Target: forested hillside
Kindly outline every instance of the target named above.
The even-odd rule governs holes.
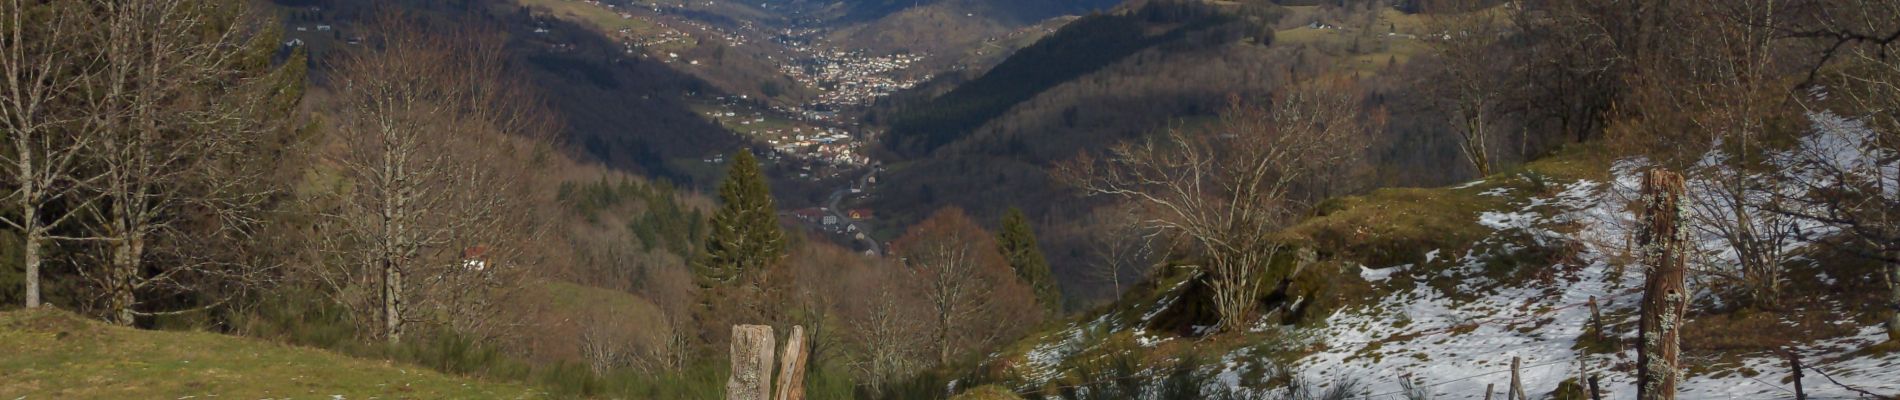
[[[498,50],[520,68],[529,84],[550,95],[540,96],[562,126],[559,141],[581,151],[576,156],[633,172],[680,181],[695,179],[697,171],[682,169],[680,161],[721,153],[745,142],[730,132],[696,115],[683,100],[684,93],[714,90],[707,83],[654,61],[623,55],[620,45],[589,28],[570,21],[537,17],[527,8],[500,1],[451,2],[404,1],[390,2],[349,0],[318,3],[287,1],[286,27],[297,28],[330,27],[332,34],[315,36],[308,45],[315,65],[331,63],[334,56],[355,46],[349,41],[365,36],[363,21],[373,20],[379,14],[401,11],[415,12],[433,18],[471,18],[506,34]],[[327,70],[317,67],[314,74],[319,83],[329,79]]]
[[[1373,143],[1371,164],[1405,167],[1373,169],[1330,190],[1342,194],[1368,186],[1441,183],[1463,176],[1452,141],[1442,139],[1436,120],[1425,121],[1434,106],[1420,102],[1408,81],[1417,74],[1403,64],[1385,62],[1414,52],[1412,40],[1378,33],[1343,33],[1341,38],[1313,38],[1314,29],[1292,19],[1350,18],[1366,25],[1410,22],[1416,19],[1361,5],[1346,8],[1286,7],[1266,2],[1213,3],[1156,1],[1130,5],[1112,13],[1082,18],[1014,55],[986,73],[926,101],[897,101],[873,114],[875,120],[889,123],[890,132],[880,140],[892,153],[889,178],[869,204],[895,215],[883,221],[899,227],[942,205],[955,205],[995,219],[1009,206],[1023,207],[1045,233],[1057,274],[1070,286],[1095,289],[1110,287],[1087,271],[1097,261],[1088,238],[1095,229],[1067,222],[1097,220],[1099,204],[1077,200],[1047,173],[1057,162],[1168,129],[1196,129],[1230,108],[1234,102],[1260,103],[1288,81],[1360,77],[1369,93],[1363,105],[1393,120]],[[1383,61],[1358,73],[1361,59]],[[1073,294],[1103,292],[1082,289]]]
[[[589,396],[678,397],[688,393],[693,279],[687,264],[706,235],[706,198],[659,178],[641,177],[633,156],[611,165],[592,158],[592,151],[619,153],[563,140],[590,136],[570,121],[662,115],[601,109],[594,118],[561,112],[549,90],[571,87],[541,80],[627,79],[633,73],[607,62],[596,65],[610,78],[586,77],[590,61],[538,61],[536,54],[571,57],[513,37],[507,14],[490,14],[458,5],[399,3],[277,7],[237,1],[189,1],[92,8],[17,2],[0,4],[8,32],[0,42],[6,81],[7,189],[1,219],[11,228],[0,235],[0,296],[9,308],[56,308],[128,328],[201,332],[176,334],[100,327],[60,310],[14,310],[0,336],[34,343],[57,339],[70,355],[16,354],[0,393],[98,398],[207,394],[308,395],[322,389],[349,396],[397,393],[426,397]],[[679,148],[728,148],[706,138],[645,138],[599,131],[630,143],[668,143]],[[280,39],[286,32],[320,26],[336,35],[322,44]],[[172,53],[105,52],[157,42]],[[112,379],[94,392],[72,387],[99,374]],[[282,380],[322,378],[291,391]],[[606,385],[604,375],[644,373]],[[611,91],[624,99],[660,95]],[[171,352],[137,350],[161,343]],[[149,36],[119,34],[154,29]]]
[[[1095,15],[1077,20],[1030,46],[1020,50],[976,79],[964,83],[927,103],[909,107],[889,117],[891,130],[884,142],[885,146],[905,157],[923,157],[940,147],[962,139],[975,129],[1022,102],[1053,87],[1111,65],[1136,52],[1164,43],[1214,47],[1239,39],[1245,26],[1222,27],[1235,18],[1192,3],[1152,3],[1139,12]],[[1205,35],[1194,43],[1181,43],[1191,34]]]
[[[0,0],[0,350],[0,398],[288,398],[987,399],[1562,399],[1895,398],[1900,382],[1900,136],[1900,0],[1741,0],[1720,2],[1139,0],[1115,5],[1093,1],[762,2],[655,0],[204,0],[64,2]]]
[[[1053,181],[1117,206],[1108,210],[1135,216],[1091,231],[1161,239],[1154,253],[1102,251],[1113,256],[1084,264],[1086,277],[1117,276],[1114,259],[1144,260],[1146,281],[1113,302],[1003,348],[970,367],[937,378],[940,385],[1033,398],[1618,398],[1889,398],[1899,389],[1892,374],[1900,317],[1891,311],[1896,265],[1889,246],[1893,192],[1892,140],[1890,39],[1895,3],[1681,3],[1639,10],[1588,1],[1544,4],[1412,4],[1424,15],[1328,13],[1327,8],[1285,8],[1305,28],[1284,26],[1274,37],[1316,55],[1344,49],[1327,69],[1289,71],[1299,82],[1275,88],[1258,106],[1222,110],[1218,119],[1186,123],[1054,162]],[[1360,85],[1359,114],[1348,126],[1309,106],[1340,86]],[[1473,175],[1478,180],[1440,187],[1379,189],[1340,197],[1355,184],[1392,185],[1426,164],[1443,175],[1416,183]],[[1424,142],[1444,152],[1400,145]],[[959,143],[991,157],[1001,152]]]

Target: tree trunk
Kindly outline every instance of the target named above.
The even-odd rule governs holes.
[[[951,355],[950,332],[951,328],[947,321],[941,321],[937,331],[937,340],[938,350],[937,365],[948,365]]]
[[[1886,332],[1890,342],[1900,343],[1900,261],[1888,261],[1887,266],[1888,277],[1887,279],[1890,292],[1888,300]],[[1900,255],[1889,256],[1890,260],[1894,259]]]
[[[1639,335],[1641,342],[1638,358],[1638,400],[1674,400],[1680,372],[1678,339],[1688,301],[1688,294],[1684,289],[1684,275],[1683,236],[1678,224],[1682,213],[1680,198],[1683,191],[1683,178],[1677,174],[1663,169],[1652,169],[1645,176],[1643,190],[1643,229],[1639,234],[1644,263],[1648,266]]]
[[[775,339],[771,326],[759,325],[737,325],[732,328],[732,338],[730,346],[731,373],[726,386],[726,400],[769,400],[771,393],[771,380]]]
[[[385,199],[381,213],[382,224],[381,265],[383,272],[382,286],[383,332],[388,345],[400,344],[404,326],[404,271],[409,243],[407,239],[407,205],[409,197],[408,176],[398,161],[386,161],[382,168],[382,181],[384,185],[395,185],[394,189],[385,187],[382,195],[394,197]],[[399,159],[406,156],[386,141],[383,148],[386,159]]]
[[[138,261],[142,254],[143,247],[142,238],[135,234],[128,232],[122,234],[114,244],[113,256],[107,278],[108,300],[108,321],[116,325],[129,326],[134,323],[133,307],[136,301],[134,291],[139,265]]]
[[[776,400],[805,400],[804,379],[807,362],[807,346],[803,327],[794,325],[782,353],[781,363],[778,373]]]
[[[37,223],[36,207],[30,205],[24,208],[22,219],[26,228],[23,243],[25,282],[25,307],[30,309],[39,307],[41,303],[40,271],[41,257],[40,253],[41,237],[42,233]]]
[[[384,276],[382,288],[383,299],[384,333],[386,342],[391,345],[396,345],[400,343],[403,332],[403,322],[402,317],[403,305],[401,288],[403,284],[403,274],[393,256],[386,256],[382,263]]]

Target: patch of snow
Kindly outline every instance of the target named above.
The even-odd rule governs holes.
[[[1497,230],[1516,229],[1523,229],[1530,228],[1537,218],[1537,214],[1526,212],[1505,212],[1485,211],[1480,214],[1478,224]]]
[[[1400,398],[1400,376],[1409,377],[1443,399],[1483,399],[1486,384],[1505,385],[1513,357],[1521,358],[1523,386],[1534,397],[1541,397],[1585,370],[1601,374],[1603,389],[1615,399],[1634,394],[1634,376],[1622,370],[1636,360],[1635,348],[1608,354],[1587,354],[1575,349],[1590,320],[1588,302],[1594,298],[1627,341],[1633,338],[1634,312],[1641,298],[1642,273],[1626,264],[1636,223],[1631,207],[1639,198],[1641,173],[1650,163],[1640,157],[1613,162],[1609,181],[1581,180],[1564,184],[1556,194],[1542,195],[1491,189],[1482,194],[1507,198],[1510,208],[1479,213],[1477,222],[1495,232],[1454,256],[1434,248],[1422,256],[1427,264],[1446,259],[1445,266],[1417,276],[1423,279],[1449,279],[1457,284],[1448,292],[1433,284],[1385,294],[1372,305],[1333,311],[1321,328],[1287,329],[1313,339],[1302,347],[1324,349],[1296,360],[1289,366],[1307,382],[1324,386],[1342,378],[1362,382],[1369,398]],[[1861,176],[1900,176],[1894,155],[1869,145],[1873,132],[1857,121],[1826,113],[1812,113],[1815,133],[1799,141],[1794,151],[1810,155],[1769,154],[1782,176],[1713,176],[1775,182],[1826,178],[1825,171],[1850,171]],[[1849,355],[1886,340],[1879,326],[1860,326],[1853,335],[1807,343],[1788,349],[1802,356],[1805,364],[1847,384],[1880,393],[1900,393],[1900,351],[1876,356]],[[1786,398],[1786,360],[1779,354],[1761,352],[1715,368],[1715,372],[1684,377],[1678,399]],[[1056,375],[1052,368],[1076,354],[1089,328],[1072,324],[1033,348],[1022,366],[1030,384],[1040,387]],[[1495,260],[1530,250],[1527,246],[1574,249],[1572,257],[1546,265],[1528,285],[1503,285],[1488,276],[1486,269]],[[1201,370],[1230,391],[1260,395],[1283,393],[1283,389],[1258,390],[1245,385],[1260,352],[1273,350],[1242,347]],[[1692,227],[1690,241],[1704,264],[1732,264],[1736,255],[1706,227]],[[1828,234],[1828,227],[1790,220],[1775,244],[1791,254],[1811,244],[1807,238]],[[1857,395],[1811,372],[1801,381],[1811,398],[1853,398]],[[1359,265],[1360,278],[1380,283],[1413,267],[1409,264],[1381,268]],[[1137,319],[1142,326],[1180,300],[1177,285]],[[1135,332],[1135,343],[1149,348],[1172,339],[1172,335]],[[1709,182],[1688,182],[1691,202],[1713,195]],[[1798,195],[1796,187],[1768,185],[1762,196]],[[1719,166],[1721,154],[1711,152],[1704,166]],[[1838,278],[1819,273],[1816,278],[1832,286]],[[1754,220],[1766,210],[1743,209]],[[1482,184],[1482,179],[1453,188],[1462,189]],[[1106,316],[1089,325],[1114,324]],[[1851,327],[1852,320],[1834,322]]]
[[[1610,368],[1635,362],[1635,348],[1612,354],[1584,354],[1574,349],[1589,320],[1588,300],[1595,297],[1607,315],[1629,315],[1640,301],[1641,273],[1613,263],[1612,255],[1627,253],[1636,220],[1627,206],[1639,198],[1640,174],[1648,163],[1640,158],[1614,162],[1610,182],[1577,181],[1553,196],[1524,199],[1516,210],[1482,212],[1476,222],[1497,231],[1496,236],[1482,240],[1438,277],[1460,281],[1454,296],[1429,285],[1387,295],[1372,306],[1336,311],[1317,334],[1322,350],[1297,361],[1298,372],[1308,380],[1359,379],[1373,398],[1399,398],[1399,376],[1410,376],[1444,399],[1479,399],[1487,384],[1505,385],[1512,357],[1522,357],[1522,382],[1534,398],[1550,392],[1562,381],[1578,376],[1580,367],[1602,374],[1606,393],[1634,394],[1634,376]],[[1842,356],[1886,340],[1878,326],[1864,326],[1854,335],[1806,344],[1793,349],[1811,366],[1847,384],[1880,393],[1900,393],[1900,352],[1876,356]],[[1685,377],[1678,399],[1786,398],[1786,360],[1779,354],[1765,353],[1745,357],[1734,365],[1717,367],[1717,372]],[[1900,176],[1897,164],[1874,161],[1892,156],[1867,145],[1873,134],[1859,123],[1826,113],[1811,114],[1816,133],[1802,140],[1796,150],[1815,154],[1832,168],[1867,176]],[[1529,233],[1540,247],[1564,243],[1581,249],[1573,260],[1548,266],[1550,278],[1526,287],[1502,287],[1479,275],[1489,258],[1521,250],[1501,235]],[[1828,234],[1827,226],[1789,220],[1775,243],[1789,253],[1812,244],[1803,238]],[[1735,256],[1719,238],[1700,228],[1691,239],[1708,264],[1734,263]],[[1802,381],[1811,398],[1853,398],[1857,395],[1811,372]],[[1785,162],[1780,172],[1801,179],[1818,179],[1811,166]],[[1689,182],[1691,199],[1710,197],[1708,182]],[[1787,186],[1770,186],[1765,196],[1799,194]],[[1389,277],[1389,269],[1361,268],[1361,276]],[[1633,317],[1607,322],[1614,326],[1632,323]],[[1749,177],[1741,178],[1780,182],[1782,177]],[[1746,209],[1757,220],[1766,210]],[[1761,376],[1744,376],[1744,370],[1760,371]],[[1831,284],[1836,278],[1822,274],[1820,279]],[[1425,259],[1436,260],[1439,254],[1435,249]]]
[[[1020,376],[1027,380],[1035,386],[1042,386],[1057,376],[1057,368],[1063,361],[1081,350],[1080,345],[1084,339],[1084,331],[1076,325],[1072,324],[1058,333],[1062,338],[1058,340],[1041,343],[1026,353],[1024,363],[1014,366]]]
[[[1407,268],[1411,265],[1404,265],[1377,269],[1360,266],[1360,274],[1361,278],[1369,282],[1380,282],[1389,279],[1393,273]],[[1428,261],[1430,257],[1428,254]]]
[[[1613,311],[1636,304],[1633,289],[1641,286],[1635,274],[1622,274],[1619,266],[1609,264],[1610,244],[1587,238],[1621,238],[1625,233],[1617,222],[1625,214],[1616,201],[1606,201],[1616,189],[1592,182],[1577,182],[1552,197],[1531,199],[1521,210],[1510,212],[1487,212],[1480,215],[1479,223],[1500,231],[1547,232],[1557,223],[1580,224],[1577,262],[1550,265],[1554,286],[1492,287],[1488,280],[1475,277],[1487,257],[1475,249],[1462,258],[1461,266],[1446,270],[1447,276],[1468,276],[1457,290],[1465,294],[1480,294],[1477,299],[1457,299],[1429,285],[1387,295],[1374,307],[1336,312],[1318,335],[1328,350],[1300,359],[1300,372],[1316,382],[1331,378],[1353,378],[1368,383],[1371,394],[1399,392],[1398,377],[1405,376],[1427,384],[1444,399],[1481,398],[1486,384],[1499,384],[1506,379],[1511,357],[1522,357],[1522,378],[1529,393],[1547,393],[1563,380],[1576,374],[1580,358],[1572,348],[1585,330],[1590,310],[1581,306],[1593,297]],[[1518,250],[1512,246],[1500,246],[1503,253]]]

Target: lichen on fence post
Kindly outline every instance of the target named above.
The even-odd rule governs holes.
[[[1637,400],[1673,400],[1681,373],[1679,361],[1679,337],[1689,298],[1684,286],[1685,262],[1684,236],[1679,224],[1683,211],[1680,202],[1684,187],[1683,176],[1657,167],[1646,172],[1643,182],[1642,196],[1643,206],[1640,216],[1639,248],[1647,271],[1639,335]]]
[[[726,400],[768,400],[771,395],[772,375],[775,337],[771,327],[762,325],[735,325],[732,330],[731,353],[731,374],[726,385]]]

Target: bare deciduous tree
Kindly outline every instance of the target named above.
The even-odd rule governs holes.
[[[1900,56],[1900,0],[1850,0],[1828,4],[1812,27],[1793,30],[1792,36],[1824,38],[1829,46],[1823,60],[1839,60],[1825,77],[1826,92],[1839,103],[1844,118],[1823,122],[1824,130],[1832,130],[1840,141],[1800,146],[1793,155],[1802,176],[1810,178],[1794,182],[1808,193],[1788,199],[1793,204],[1776,211],[1829,227],[1835,234],[1822,242],[1883,265],[1881,274],[1886,284],[1886,332],[1890,343],[1900,342]],[[1830,65],[1815,65],[1816,74]]]
[[[1433,53],[1437,72],[1431,76],[1460,140],[1460,150],[1479,176],[1489,176],[1496,162],[1490,141],[1494,138],[1509,81],[1502,78],[1507,61],[1500,59],[1508,54],[1495,49],[1505,32],[1505,24],[1490,10],[1466,13],[1432,15],[1429,32],[1423,41]]]
[[[870,271],[870,273],[852,275],[854,286],[859,294],[843,310],[847,321],[848,337],[854,348],[848,363],[864,384],[874,393],[880,393],[889,385],[925,367],[927,355],[923,351],[931,346],[923,326],[915,323],[926,313],[915,297],[900,295],[908,289],[905,276],[885,271]]]
[[[492,312],[532,260],[528,248],[541,237],[537,222],[523,206],[525,171],[515,153],[523,152],[520,137],[536,138],[548,128],[533,99],[508,70],[499,38],[478,22],[456,32],[430,32],[424,23],[398,15],[376,22],[372,49],[346,56],[339,67],[338,130],[345,150],[333,158],[352,185],[328,221],[335,234],[328,247],[340,264],[321,269],[323,280],[361,314],[379,316],[380,335],[392,344],[400,341],[409,322],[443,324],[467,335],[494,332]]]
[[[639,293],[654,302],[664,323],[661,346],[652,349],[648,357],[656,367],[651,369],[669,371],[683,368],[691,354],[691,346],[695,337],[695,330],[692,315],[697,302],[692,272],[681,262],[648,267]]]
[[[1092,195],[1107,196],[1127,202],[1141,211],[1143,225],[1177,236],[1196,248],[1220,318],[1218,330],[1240,329],[1254,310],[1270,275],[1293,276],[1297,271],[1267,271],[1271,260],[1289,247],[1274,240],[1274,235],[1310,207],[1314,185],[1332,184],[1326,179],[1360,158],[1369,129],[1384,122],[1380,112],[1363,112],[1357,90],[1340,83],[1304,85],[1285,89],[1267,108],[1246,107],[1237,100],[1220,122],[1203,134],[1174,130],[1146,141],[1115,146],[1101,156],[1085,155],[1060,167],[1057,175]]]
[[[1772,307],[1780,296],[1784,250],[1794,238],[1796,220],[1767,210],[1784,208],[1777,203],[1787,196],[1777,171],[1762,171],[1778,167],[1760,164],[1768,144],[1799,131],[1781,121],[1799,120],[1789,114],[1795,110],[1792,93],[1799,66],[1789,61],[1793,52],[1777,27],[1787,23],[1793,4],[1776,0],[1675,4],[1669,14],[1681,16],[1666,28],[1670,34],[1653,42],[1662,53],[1638,60],[1631,80],[1635,85],[1628,99],[1628,117],[1612,125],[1609,133],[1618,144],[1689,176],[1688,226],[1700,235],[1718,238],[1736,257],[1732,262],[1722,258],[1705,258],[1695,264],[1696,272],[1740,287],[1745,304]]]
[[[85,209],[83,198],[76,207],[52,208],[51,204],[71,200],[80,195],[75,189],[87,180],[80,162],[90,136],[72,134],[80,116],[60,112],[80,101],[74,97],[81,83],[76,75],[90,59],[71,48],[72,31],[88,29],[87,19],[75,17],[70,7],[9,0],[0,4],[0,19],[6,28],[0,34],[0,132],[6,141],[0,151],[0,180],[13,189],[0,195],[0,200],[18,216],[0,215],[0,223],[19,231],[23,239],[24,293],[25,307],[34,308],[41,304],[40,270],[43,262],[42,247],[52,240],[62,239],[53,230],[71,221]]]
[[[301,84],[300,70],[270,70],[268,60],[277,48],[274,34],[253,20],[240,2],[203,1],[108,2],[88,11],[98,16],[98,69],[84,80],[90,101],[84,135],[89,136],[88,160],[101,175],[87,186],[101,197],[90,221],[107,250],[99,272],[87,267],[80,270],[104,286],[103,297],[109,321],[131,325],[135,316],[157,313],[138,310],[138,292],[167,289],[179,293],[209,293],[204,284],[244,283],[259,279],[262,269],[200,249],[206,238],[246,236],[259,222],[259,212],[271,190],[260,179],[268,162],[253,150],[269,141],[267,134],[280,131],[282,120],[273,108],[285,107],[283,86],[290,83]]]
[[[597,375],[603,375],[620,366],[626,364],[634,352],[635,338],[629,334],[641,328],[628,323],[624,316],[614,315],[602,310],[592,310],[579,321],[580,336],[579,341],[581,359],[586,361],[591,371]]]
[[[928,325],[932,337],[931,348],[936,351],[936,365],[947,364],[964,351],[983,347],[1021,332],[1041,318],[1031,290],[1018,279],[997,249],[993,239],[957,208],[946,208],[914,226],[892,246],[903,259],[920,295],[929,303],[930,314]]]
[[[1123,277],[1133,274],[1137,279],[1146,277],[1157,256],[1157,245],[1156,238],[1160,232],[1143,225],[1140,218],[1128,207],[1110,207],[1096,212],[1092,219],[1094,230],[1089,233],[1088,250],[1095,257],[1088,274],[1093,278],[1111,284],[1112,296],[1120,296],[1123,290]]]

